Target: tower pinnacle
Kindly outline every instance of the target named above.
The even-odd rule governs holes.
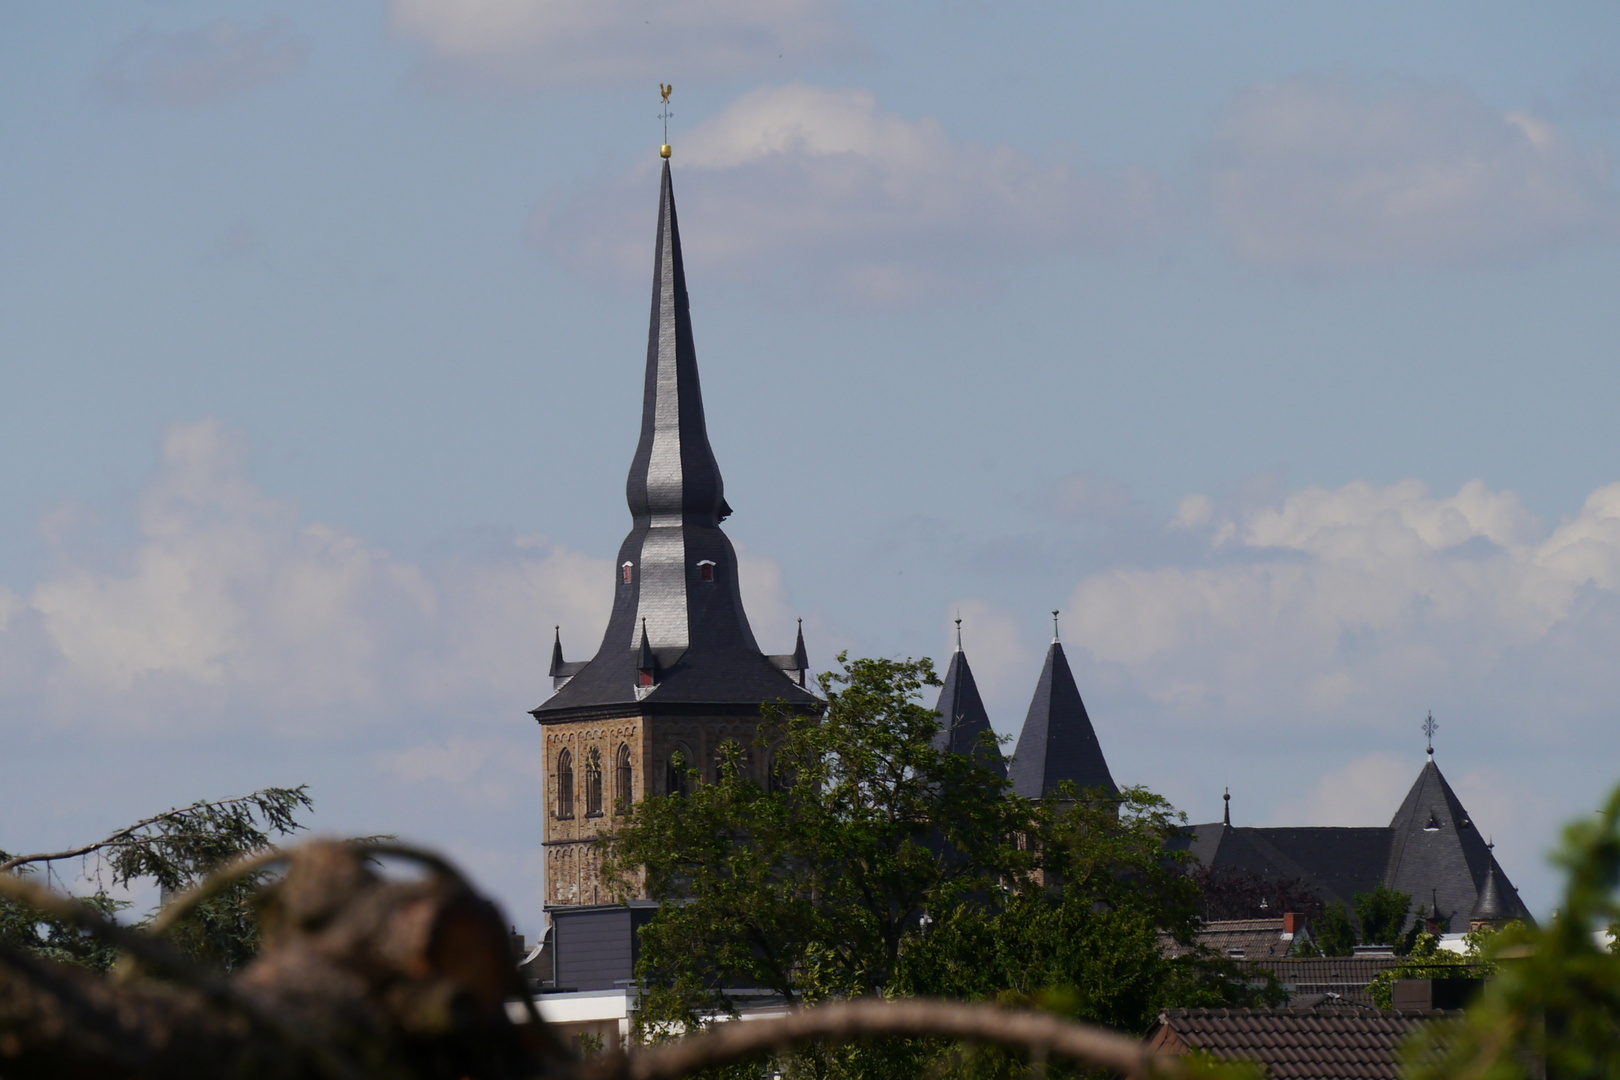
[[[540,719],[615,704],[706,704],[757,712],[761,702],[781,700],[798,707],[818,700],[803,684],[802,645],[792,659],[796,679],[759,650],[741,603],[735,549],[719,526],[732,512],[725,499],[721,474],[707,435],[670,167],[668,160],[662,164],[640,438],[626,480],[626,497],[633,523],[615,562],[615,602],[601,646],[591,662],[564,665],[555,646],[553,668],[573,669],[555,695],[533,712]]]

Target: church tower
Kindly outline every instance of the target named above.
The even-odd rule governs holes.
[[[613,609],[596,656],[585,662],[564,661],[559,629],[550,668],[555,694],[531,712],[543,730],[546,798],[544,839],[547,905],[598,904],[613,900],[600,878],[592,840],[615,825],[629,805],[648,795],[681,790],[692,767],[711,778],[722,743],[735,740],[742,748],[757,781],[767,782],[769,762],[753,749],[762,703],[778,701],[801,711],[819,708],[820,700],[806,685],[808,665],[801,632],[793,654],[765,655],[757,645],[741,603],[735,551],[719,525],[731,514],[717,463],[707,438],[668,155],[662,169],[640,440],[630,466],[626,493],[633,524],[615,563]]]

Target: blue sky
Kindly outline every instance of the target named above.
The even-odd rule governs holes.
[[[786,650],[799,615],[818,664],[837,651],[943,656],[955,612],[999,730],[1016,735],[1055,608],[1114,775],[1161,790],[1198,821],[1214,818],[1227,785],[1240,823],[1382,824],[1422,763],[1421,718],[1435,710],[1440,761],[1534,909],[1556,902],[1544,856],[1560,821],[1589,812],[1618,777],[1614,658],[1620,647],[1620,367],[1618,363],[1620,16],[1611,5],[1128,5],[613,0],[585,8],[543,0],[400,0],[347,6],[172,3],[6,6],[0,21],[0,589],[0,691],[12,778],[0,793],[7,848],[83,840],[158,807],[270,783],[311,782],[323,831],[394,831],[447,847],[503,898],[520,927],[538,926],[538,703],[553,623],[573,656],[591,652],[607,615],[609,561],[628,524],[622,481],[635,440],[653,226],[659,81],[675,84],[671,138],[709,422],[745,560],[745,595],[762,645]]]

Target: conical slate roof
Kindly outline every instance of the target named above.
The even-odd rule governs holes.
[[[1099,787],[1114,795],[1118,792],[1060,643],[1054,640],[1049,651],[1008,771],[1017,795],[1036,799],[1055,792],[1064,781],[1072,781],[1080,793]]]
[[[1384,880],[1392,889],[1412,896],[1414,905],[1434,906],[1431,916],[1449,931],[1463,932],[1490,878],[1495,861],[1487,843],[1430,756],[1390,824],[1391,844]],[[1497,867],[1499,898],[1511,909],[1513,918],[1529,917],[1511,884]]]
[[[718,525],[730,514],[719,469],[707,437],[669,163],[663,162],[641,433],[625,487],[633,524],[616,560],[614,606],[596,657],[582,665],[564,663],[556,647],[551,668],[560,690],[532,713],[542,721],[629,704],[717,707],[726,711],[753,711],[765,700],[810,706],[819,699],[787,676],[757,646],[741,602],[734,549]],[[654,687],[639,686],[643,629],[658,672]]]
[[[1500,869],[1493,855],[1491,855],[1485,882],[1470,916],[1470,921],[1497,923],[1516,918],[1515,905],[1509,902],[1500,880]]]
[[[934,741],[936,749],[974,756],[1005,779],[1008,772],[1002,755],[995,747],[984,745],[982,736],[993,731],[971,670],[959,640],[946,674],[936,708],[941,718],[941,728]]]

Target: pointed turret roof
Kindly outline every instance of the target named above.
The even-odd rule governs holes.
[[[1004,778],[1008,775],[1006,763],[999,750],[984,745],[983,735],[993,731],[972,672],[961,645],[960,624],[958,619],[956,648],[950,662],[936,707],[941,719],[941,728],[934,741],[936,749],[975,756],[985,765]]]
[[[1502,886],[1499,866],[1492,852],[1484,885],[1470,916],[1470,923],[1500,924],[1515,918],[1515,905],[1509,902],[1506,891]]]
[[[1431,755],[1390,823],[1391,846],[1383,881],[1395,890],[1412,896],[1415,902],[1427,898],[1432,917],[1450,931],[1464,931],[1494,870],[1502,902],[1512,911],[1511,918],[1528,918],[1528,913],[1505,875],[1501,874],[1487,843],[1434,761]]]
[[[818,699],[788,676],[759,650],[742,606],[734,548],[718,526],[730,514],[718,466],[707,437],[668,159],[662,169],[641,434],[627,480],[626,493],[633,524],[616,560],[614,606],[598,654],[561,682],[558,692],[533,712],[543,721],[630,703],[710,706],[727,711],[753,711],[766,700],[811,707]],[[643,635],[656,662],[657,682],[652,688],[638,687]],[[554,649],[553,668],[563,665],[559,651]]]
[[[1052,642],[1008,772],[1016,793],[1027,798],[1040,798],[1055,792],[1064,781],[1072,781],[1080,792],[1099,787],[1114,795],[1118,792],[1059,641]]]

